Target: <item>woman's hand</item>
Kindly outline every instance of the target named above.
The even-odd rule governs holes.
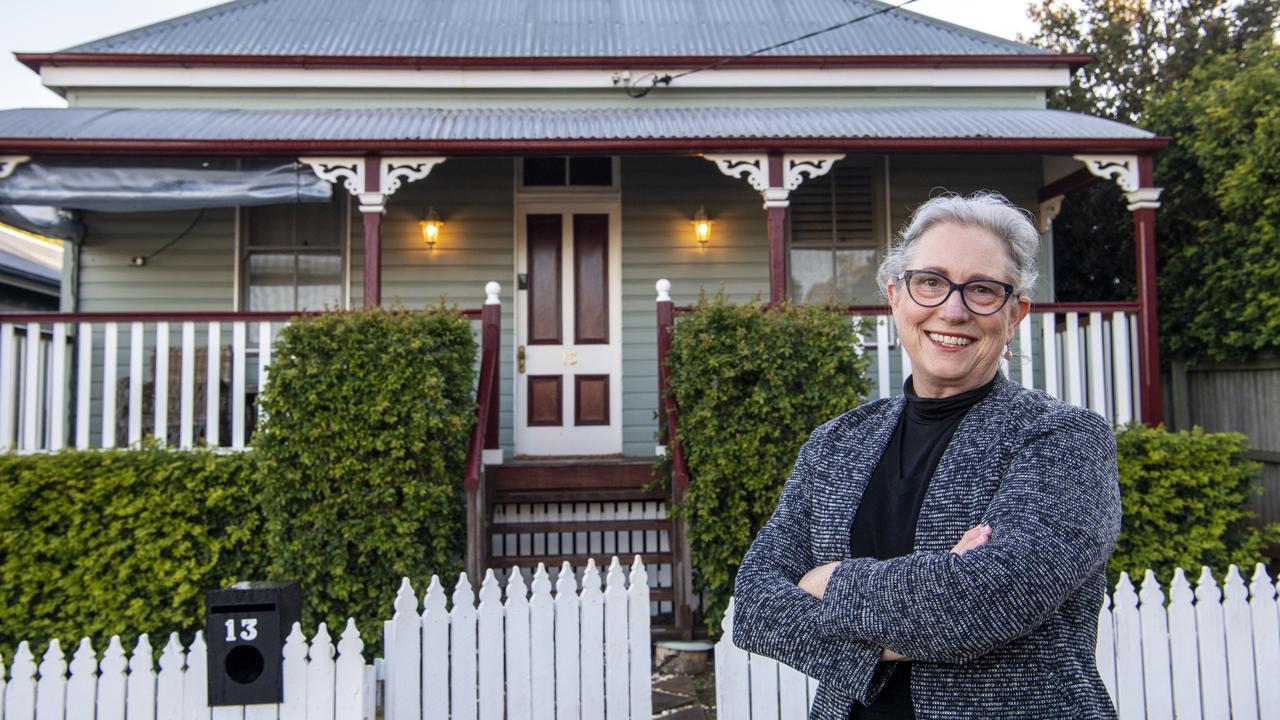
[[[796,585],[820,600],[824,597],[825,591],[831,576],[840,563],[836,561],[814,568],[806,573]]]
[[[986,543],[991,537],[991,529],[989,526],[980,524],[968,530],[950,552],[962,557],[968,551],[974,549]]]
[[[896,652],[887,648],[883,648],[880,658],[880,662],[910,662],[911,658]]]

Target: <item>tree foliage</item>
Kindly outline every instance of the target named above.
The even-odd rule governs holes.
[[[1259,291],[1250,296],[1251,308],[1243,308],[1238,288],[1276,287],[1264,258],[1275,253],[1263,234],[1267,227],[1252,221],[1229,223],[1223,203],[1230,200],[1220,190],[1231,162],[1206,162],[1210,155],[1232,155],[1241,134],[1253,137],[1251,151],[1263,159],[1276,153],[1273,134],[1253,130],[1272,103],[1252,92],[1212,94],[1192,103],[1192,97],[1206,91],[1211,76],[1226,79],[1233,69],[1261,65],[1253,75],[1273,73],[1261,59],[1275,43],[1275,28],[1280,5],[1273,0],[1087,0],[1079,10],[1061,0],[1040,0],[1028,10],[1040,27],[1030,42],[1062,52],[1091,54],[1095,60],[1075,74],[1071,87],[1050,97],[1050,106],[1138,125],[1174,140],[1170,148],[1157,156],[1156,183],[1166,189],[1156,225],[1163,350],[1172,357],[1243,358],[1260,351],[1280,349],[1275,336],[1251,336],[1254,320],[1275,305],[1276,292]],[[1053,229],[1058,295],[1061,300],[1126,300],[1135,296],[1132,224],[1116,189],[1099,184],[1068,197]],[[1210,130],[1196,115],[1229,98],[1235,124]],[[1267,172],[1240,166],[1231,185],[1259,187]],[[1232,327],[1223,338],[1206,331],[1210,322]],[[1218,143],[1223,153],[1193,149],[1193,145]],[[1242,81],[1265,87],[1268,81],[1255,77]]]

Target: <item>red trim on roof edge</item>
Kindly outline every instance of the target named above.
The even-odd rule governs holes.
[[[37,73],[45,65],[103,66],[220,67],[237,66],[260,67],[459,69],[464,68],[511,69],[603,69],[654,68],[672,69],[707,65],[725,60],[726,56],[674,56],[506,57],[332,56],[288,56],[254,55],[82,53],[57,52],[53,53],[14,53],[20,62]],[[1092,56],[1080,54],[1043,54],[1036,55],[773,56],[757,56],[733,60],[735,66],[790,68],[825,68],[919,66],[983,67],[1056,67],[1067,65],[1072,72],[1092,62]]]
[[[628,153],[651,152],[694,153],[709,151],[831,150],[897,152],[931,151],[1033,153],[1126,152],[1146,153],[1161,150],[1171,142],[1169,138],[1160,137],[1147,139],[977,138],[709,138],[529,140],[461,140],[439,141],[417,140],[220,140],[198,141],[133,139],[109,140],[0,139],[0,152],[65,154],[89,152],[110,153],[241,155],[290,155],[304,153],[324,153],[359,156],[371,153],[435,153],[451,155],[573,153]]]

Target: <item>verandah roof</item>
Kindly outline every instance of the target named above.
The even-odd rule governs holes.
[[[1146,151],[1163,147],[1167,141],[1148,132],[1106,119],[1056,110],[993,108],[629,108],[562,110],[522,109],[472,109],[452,110],[421,108],[363,109],[219,110],[201,109],[24,109],[0,111],[0,152],[74,151],[79,150],[159,152],[289,152],[298,150],[344,152],[384,150],[453,152],[584,151],[684,151],[775,148],[1064,152],[1111,151]]]

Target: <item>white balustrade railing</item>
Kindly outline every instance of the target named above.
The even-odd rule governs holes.
[[[148,435],[161,443],[188,449],[200,444],[244,449],[256,422],[256,398],[267,380],[275,337],[290,317],[286,314],[183,314],[164,316],[152,314],[114,315],[0,315],[0,448],[27,452],[76,448],[109,448],[135,445]]]
[[[1137,592],[1127,574],[1122,574],[1113,594],[1105,598],[1100,612],[1096,654],[1097,668],[1121,720],[1226,718],[1255,720],[1280,717],[1280,611],[1277,605],[1277,587],[1259,563],[1248,586],[1236,566],[1231,565],[1220,586],[1208,567],[1202,569],[1194,589],[1181,569],[1176,570],[1166,595],[1152,572],[1148,569]],[[743,651],[732,643],[732,600],[722,625],[724,633],[715,649],[718,717],[727,720],[768,717],[784,720],[806,718],[818,681],[775,660]]]

